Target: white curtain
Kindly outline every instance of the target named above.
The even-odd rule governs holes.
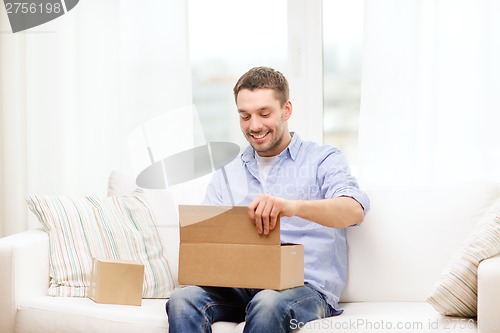
[[[491,0],[366,0],[364,33],[362,91],[360,123],[360,174],[364,183],[399,185],[424,185],[483,181],[500,182],[500,19],[500,2]]]
[[[5,11],[1,11],[0,58],[0,152],[1,156],[0,183],[0,236],[7,235],[35,226],[34,217],[28,214],[24,200],[26,195],[40,194],[63,195],[106,195],[107,176],[114,169],[130,170],[127,138],[130,131],[145,120],[167,111],[191,104],[191,83],[187,37],[187,3],[182,0],[149,0],[140,2],[120,1],[84,0],[68,13],[53,21],[27,31],[12,34]]]

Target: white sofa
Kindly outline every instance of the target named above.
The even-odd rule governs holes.
[[[478,320],[441,316],[426,300],[447,264],[477,221],[495,199],[500,197],[500,186],[488,184],[470,185],[442,186],[414,188],[386,188],[363,186],[372,201],[372,209],[362,226],[348,229],[349,255],[348,283],[342,297],[343,315],[309,323],[303,326],[299,323],[291,323],[302,332],[374,332],[378,331],[411,332],[478,332],[485,333],[500,332],[500,255],[482,261],[479,267]],[[26,333],[117,332],[164,333],[169,330],[165,310],[166,299],[144,299],[142,306],[102,305],[85,298],[60,298],[47,296],[48,278],[48,237],[42,230],[31,230],[0,239],[0,333]],[[175,227],[160,227],[169,262],[176,276],[178,231]],[[213,332],[241,332],[244,324],[222,322],[213,324]]]

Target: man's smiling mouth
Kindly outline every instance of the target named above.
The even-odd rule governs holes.
[[[254,140],[258,142],[263,141],[269,132],[263,132],[265,133],[254,134],[250,134],[250,135]]]

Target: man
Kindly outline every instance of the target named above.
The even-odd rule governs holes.
[[[229,206],[236,197],[236,205],[247,205],[249,214],[256,227],[256,233],[267,234],[272,231],[279,215],[281,219],[281,241],[303,244],[305,251],[304,286],[281,291],[190,286],[174,291],[167,305],[170,332],[211,332],[211,324],[216,321],[246,321],[244,332],[266,333],[290,332],[301,324],[313,320],[341,314],[338,301],[346,280],[347,256],[345,228],[362,222],[369,208],[369,199],[359,188],[340,152],[335,148],[301,140],[297,134],[288,132],[288,120],[292,114],[292,105],[289,99],[289,91],[287,79],[279,72],[267,67],[258,67],[250,70],[239,79],[234,88],[234,95],[240,119],[240,127],[250,146],[225,168],[226,176],[220,170],[216,172],[207,190],[205,203]]]

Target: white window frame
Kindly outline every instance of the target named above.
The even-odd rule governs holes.
[[[294,112],[290,120],[290,130],[298,132],[302,139],[314,141],[320,144],[324,144],[323,113],[323,27],[322,0],[288,0],[288,70],[287,77],[290,83],[291,99]]]

